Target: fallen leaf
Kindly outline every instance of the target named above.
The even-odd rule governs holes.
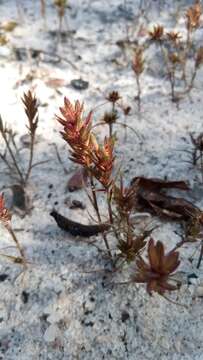
[[[70,192],[76,191],[82,189],[87,183],[87,171],[85,169],[81,168],[79,168],[71,177],[68,182],[67,187]]]

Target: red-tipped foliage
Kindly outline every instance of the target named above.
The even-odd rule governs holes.
[[[0,221],[5,224],[6,223],[10,221],[11,220],[11,216],[10,212],[6,209],[3,194],[1,194],[0,197]]]
[[[150,295],[153,291],[163,295],[167,290],[170,291],[177,290],[177,285],[170,283],[170,275],[176,270],[180,263],[179,257],[179,253],[176,251],[172,251],[165,255],[164,245],[159,241],[155,244],[153,239],[151,238],[148,245],[148,257],[149,263],[145,262],[142,257],[139,257],[136,262],[137,267],[136,269],[136,273],[133,277],[133,281],[140,283],[146,283],[148,292]]]

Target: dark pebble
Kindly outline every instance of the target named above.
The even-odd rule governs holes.
[[[0,274],[0,282],[3,282],[8,278],[8,274]]]
[[[129,313],[127,311],[123,311],[121,315],[121,318],[122,322],[123,322],[127,321],[130,317]]]
[[[88,88],[89,84],[88,82],[81,79],[73,79],[71,82],[71,86],[77,90],[84,90]]]
[[[21,295],[22,301],[25,305],[28,301],[29,299],[29,293],[24,290]]]

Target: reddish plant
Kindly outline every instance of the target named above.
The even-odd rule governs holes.
[[[7,224],[11,219],[11,215],[9,211],[8,210],[7,208],[6,210],[5,203],[3,195],[0,195],[0,220],[3,224]]]
[[[171,276],[178,267],[180,263],[179,257],[179,253],[176,251],[171,251],[165,255],[164,245],[159,241],[155,244],[154,240],[151,238],[148,244],[148,263],[141,257],[137,258],[136,262],[136,266],[137,266],[135,275],[133,275],[132,280],[139,283],[147,283],[147,292],[151,295],[153,291],[158,293],[162,295],[167,291],[173,291],[178,289],[178,284],[171,284]]]
[[[85,117],[84,112],[84,105],[77,101],[73,104],[65,97],[64,106],[60,109],[62,116],[57,116],[57,120],[63,127],[62,136],[71,148],[71,160],[82,165],[88,175],[91,192],[88,196],[95,210],[99,224],[95,225],[84,225],[70,220],[53,211],[52,215],[59,226],[74,235],[89,236],[101,233],[103,237],[109,256],[114,260],[114,266],[121,260],[121,264],[136,261],[136,270],[130,282],[145,283],[149,294],[156,292],[164,296],[165,292],[177,290],[179,286],[173,275],[180,263],[178,249],[191,240],[187,236],[178,243],[170,252],[166,253],[163,244],[159,241],[155,244],[153,239],[148,240],[154,228],[144,231],[138,235],[133,222],[133,212],[137,209],[149,206],[158,215],[166,215],[170,218],[181,219],[187,221],[192,219],[192,230],[199,230],[202,220],[202,214],[200,210],[184,199],[170,196],[161,192],[162,188],[167,189],[174,188],[188,191],[188,185],[183,181],[168,181],[160,179],[149,179],[142,177],[135,177],[129,186],[124,186],[123,176],[120,176],[120,183],[117,183],[117,176],[113,175],[115,159],[114,149],[115,143],[114,137],[105,137],[101,145],[99,144],[94,134],[92,125],[93,115],[91,111]],[[103,222],[98,198],[98,191],[106,196],[106,206],[108,210],[108,218]],[[113,231],[116,241],[115,255],[114,258],[107,237],[108,231]],[[114,104],[120,99],[116,92],[108,96]],[[148,241],[147,253],[148,261],[144,260],[143,254]]]
[[[64,107],[59,108],[63,116],[64,117],[57,116],[57,120],[62,124],[63,128],[62,136],[71,148],[71,160],[82,165],[86,170],[89,176],[90,180],[92,196],[91,201],[96,212],[99,223],[102,224],[101,216],[98,205],[96,188],[94,182],[94,178],[103,186],[103,190],[108,194],[109,194],[112,181],[112,174],[114,163],[114,157],[113,153],[114,149],[114,141],[113,137],[105,138],[103,145],[99,145],[92,130],[92,120],[93,114],[91,110],[85,118],[83,114],[84,110],[84,104],[80,104],[77,100],[74,105],[66,98],[64,100]],[[103,235],[105,243],[110,255],[109,245],[105,235]]]

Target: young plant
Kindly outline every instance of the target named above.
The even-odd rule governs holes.
[[[126,117],[129,115],[131,108],[130,106],[126,106],[121,102],[122,97],[120,95],[117,91],[112,91],[107,95],[105,99],[111,104],[111,110],[106,112],[105,112],[100,121],[93,126],[93,128],[94,128],[101,125],[107,125],[109,128],[109,137],[113,136],[114,135],[113,131],[115,126],[120,126],[124,128],[126,131],[128,127],[139,139],[141,137],[140,136],[137,131],[127,124],[126,123]],[[125,122],[121,122],[117,120],[119,120],[120,113],[119,115],[120,110],[121,110],[125,117]],[[103,105],[106,103],[102,104]]]
[[[185,162],[193,163],[191,164],[195,166],[199,165],[200,167],[202,178],[202,183],[203,181],[203,133],[200,133],[196,138],[194,135],[190,134],[190,138],[193,146],[193,149],[191,150],[186,149],[185,152],[189,153],[192,157],[193,158]]]
[[[119,187],[114,183],[113,192],[113,204],[115,205],[114,216],[114,233],[117,240],[117,247],[119,251],[118,258],[126,259],[124,260],[128,262],[133,261],[144,248],[146,244],[145,238],[149,235],[148,232],[144,232],[144,233],[138,236],[135,235],[134,226],[131,217],[135,209],[137,200],[137,193],[138,189],[137,184],[129,187],[124,187],[123,179],[121,176]]]
[[[138,110],[140,113],[141,109],[141,90],[140,77],[144,70],[144,63],[143,52],[143,48],[139,47],[137,47],[137,48],[135,51],[133,60],[132,64],[132,68],[134,72],[136,77],[137,89],[137,94],[136,99],[138,103]]]
[[[11,237],[13,241],[15,244],[15,246],[19,253],[19,256],[13,256],[2,254],[0,254],[0,255],[5,257],[9,259],[14,263],[18,264],[23,265],[24,268],[27,268],[27,262],[24,250],[21,246],[12,228],[11,221],[12,216],[10,212],[6,209],[5,204],[5,202],[2,194],[0,194],[0,221]]]
[[[84,105],[77,100],[74,105],[66,98],[64,100],[64,106],[60,108],[62,116],[57,116],[57,119],[63,127],[62,135],[64,139],[69,145],[71,149],[71,160],[76,163],[82,165],[86,170],[89,176],[91,191],[90,200],[95,210],[99,224],[101,224],[102,220],[97,198],[97,190],[95,180],[102,186],[101,190],[109,197],[111,192],[111,188],[113,181],[112,173],[114,164],[114,139],[111,137],[105,138],[103,144],[99,145],[94,134],[91,129],[93,113],[91,111],[85,118],[83,114]],[[110,257],[112,256],[106,235],[103,233],[103,238]]]
[[[103,118],[103,122],[109,125],[109,136],[112,136],[113,134],[113,124],[116,123],[118,117],[116,108],[116,104],[121,98],[118,92],[117,91],[113,91],[109,93],[109,94],[106,98],[106,100],[112,104],[112,107],[111,112],[107,113],[105,113]]]
[[[118,270],[122,265],[136,262],[136,271],[132,278],[129,282],[146,283],[148,293],[156,292],[165,297],[165,292],[177,290],[180,285],[175,278],[174,273],[180,263],[178,250],[186,244],[196,240],[199,235],[203,220],[202,211],[184,199],[173,197],[161,192],[162,189],[174,189],[188,190],[188,185],[183,181],[170,181],[140,177],[134,178],[129,186],[125,187],[122,175],[117,185],[118,174],[114,176],[115,158],[114,149],[115,141],[113,136],[104,138],[103,143],[99,144],[94,134],[92,125],[93,115],[92,110],[84,117],[84,104],[77,101],[73,104],[65,97],[63,107],[59,108],[62,114],[56,118],[63,128],[61,134],[70,147],[71,160],[83,167],[88,174],[91,192],[88,196],[97,216],[98,224],[92,225],[85,225],[77,223],[62,216],[54,210],[51,214],[61,228],[69,232],[74,236],[78,235],[88,237],[101,233],[109,256],[113,262],[113,271]],[[147,206],[153,210],[156,215],[166,215],[171,219],[184,220],[188,231],[185,237],[175,245],[171,251],[165,253],[164,245],[159,241],[155,244],[153,239],[148,240],[151,235],[153,228],[138,234],[133,222],[133,214],[136,210],[146,209]],[[107,219],[104,223],[97,192],[103,193],[106,200]],[[108,231],[113,232],[116,245],[114,249],[111,248],[107,236]],[[143,256],[146,246],[148,262],[144,260]],[[202,244],[201,257],[203,253],[203,245]]]
[[[150,43],[155,43],[159,46],[166,68],[166,74],[170,83],[171,91],[171,98],[173,102],[177,102],[186,95],[190,93],[194,86],[194,84],[198,71],[203,63],[203,52],[202,47],[198,47],[194,45],[193,34],[200,26],[200,19],[202,12],[200,1],[196,1],[192,6],[187,9],[185,16],[186,20],[185,24],[186,30],[186,40],[184,41],[183,35],[175,29],[167,33],[162,25],[158,25],[148,32]],[[187,65],[192,57],[193,61],[193,66],[191,74],[187,74]],[[178,88],[177,84],[182,80],[183,82],[182,88]]]
[[[175,90],[176,80],[176,75],[177,67],[180,62],[180,57],[179,57],[177,52],[179,45],[179,41],[180,37],[179,33],[175,32],[172,32],[165,34],[165,30],[163,26],[162,25],[158,25],[153,27],[153,28],[149,33],[150,43],[154,43],[158,45],[165,63],[167,71],[167,76],[170,84],[171,90],[171,99],[174,103],[177,99],[176,98]],[[169,51],[168,46],[171,46]],[[175,44],[175,49],[174,47]]]
[[[54,5],[56,6],[58,15],[59,23],[58,33],[59,35],[59,39],[61,38],[62,30],[63,23],[65,15],[65,11],[68,3],[68,0],[54,0]]]
[[[20,164],[19,154],[19,150],[17,147],[15,140],[16,133],[13,132],[12,129],[8,129],[3,123],[1,116],[0,118],[0,133],[4,141],[5,145],[5,149],[4,153],[0,153],[0,157],[4,162],[9,170],[10,174],[13,178],[17,178],[17,180],[22,186],[26,186],[28,182],[31,172],[34,166],[38,165],[39,163],[33,164],[34,151],[36,132],[38,124],[38,107],[36,97],[29,91],[25,93],[22,99],[23,103],[25,107],[25,111],[27,118],[28,122],[27,126],[28,132],[30,138],[29,153],[29,160],[27,165],[27,169],[22,170]]]

